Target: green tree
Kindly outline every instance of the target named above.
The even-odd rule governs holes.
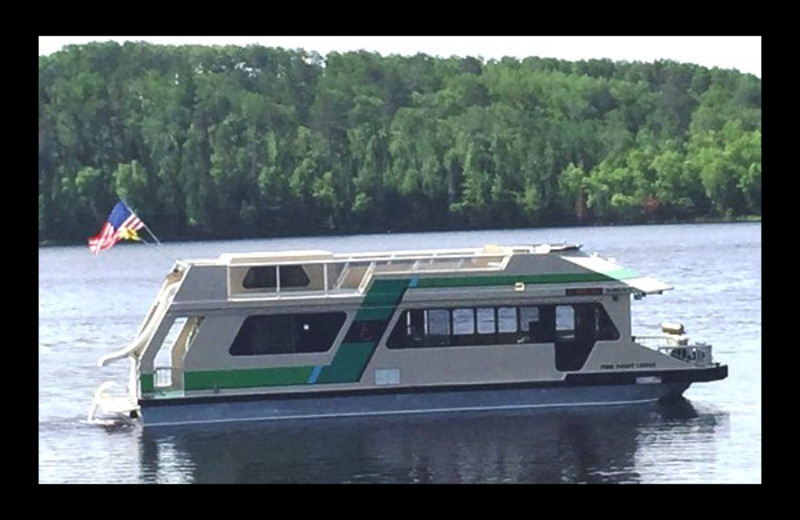
[[[154,191],[155,180],[151,174],[147,172],[138,161],[134,161],[124,164],[119,164],[117,168],[112,174],[114,192],[128,203],[130,207],[139,208],[152,208],[156,206],[155,199],[155,189]]]
[[[576,62],[540,58],[485,60],[473,57],[387,56],[363,51],[327,54],[260,47],[161,46],[142,43],[100,43],[70,47],[39,60],[38,110],[39,130],[38,212],[40,241],[82,241],[100,225],[117,197],[123,197],[167,237],[246,237],[332,232],[439,229],[644,221],[761,214],[761,80],[749,74],[671,62],[633,63],[593,60]]]

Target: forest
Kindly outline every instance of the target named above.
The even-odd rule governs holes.
[[[39,60],[39,139],[38,222],[40,243],[81,243],[98,231],[117,199],[122,198],[160,239],[256,238],[288,235],[585,225],[732,219],[761,215],[761,79],[747,73],[666,61],[646,63],[604,60],[570,61],[540,58],[485,60],[479,57],[384,56],[364,51],[320,55],[312,51],[254,46],[175,46],[111,42],[69,46]]]

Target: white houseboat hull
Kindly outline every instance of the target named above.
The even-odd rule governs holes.
[[[127,395],[113,398],[101,387],[96,394],[89,418],[116,414],[125,420],[141,420],[146,427],[210,423],[500,410],[644,403],[681,396],[691,383],[724,379],[728,368],[713,361],[709,344],[689,344],[681,326],[664,327],[665,337],[632,336],[629,298],[661,293],[671,287],[600,258],[579,253],[578,246],[541,245],[413,252],[335,254],[320,251],[223,255],[217,259],[177,262],[134,340],[124,349],[101,357],[99,365],[127,359],[130,363]]]

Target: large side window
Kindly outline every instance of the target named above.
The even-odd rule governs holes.
[[[482,345],[564,343],[579,341],[592,344],[597,340],[614,340],[619,338],[619,333],[600,303],[579,303],[577,304],[508,306],[442,309],[414,309],[405,311],[399,318],[388,339],[387,346],[392,349],[398,348]]]
[[[330,349],[345,320],[345,312],[281,315],[256,315],[246,318],[229,350],[230,355],[238,356],[324,352]]]

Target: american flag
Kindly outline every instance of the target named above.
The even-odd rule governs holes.
[[[112,210],[100,233],[88,240],[90,249],[96,256],[102,250],[108,249],[115,245],[121,239],[140,240],[137,233],[138,230],[144,227],[144,223],[121,201],[118,201]]]

